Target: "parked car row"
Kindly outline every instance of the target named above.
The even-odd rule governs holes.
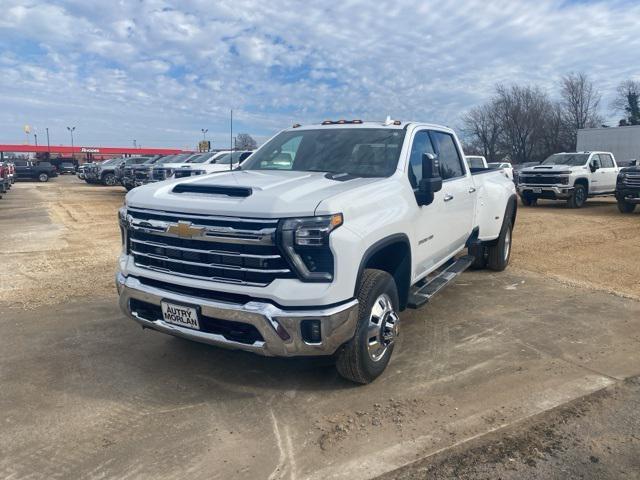
[[[466,161],[472,172],[484,169],[501,169],[516,184],[521,203],[525,206],[535,206],[539,199],[566,201],[569,208],[581,208],[589,198],[597,196],[614,195],[617,200],[619,210],[623,213],[632,213],[640,202],[640,167],[635,160],[624,162],[624,168],[619,164],[611,152],[597,151],[587,152],[564,152],[551,155],[541,163],[533,162],[513,166],[508,162],[497,162],[487,163],[484,156],[466,155]]]
[[[0,161],[0,198],[10,190],[12,185],[15,181],[15,167],[14,163],[6,161]]]
[[[80,166],[77,173],[78,177],[91,184],[101,184],[109,186],[122,185],[128,190],[144,184],[166,180],[172,178],[181,178],[235,169],[247,158],[251,155],[252,151],[243,150],[241,151],[224,151],[197,153],[189,153],[161,156],[142,156],[112,159]]]

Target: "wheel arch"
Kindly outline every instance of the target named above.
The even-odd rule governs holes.
[[[388,272],[393,277],[397,287],[400,304],[400,310],[404,310],[407,306],[411,280],[411,265],[412,265],[410,241],[407,235],[403,233],[397,233],[384,238],[376,242],[367,248],[361,260],[359,265],[354,294],[356,296],[365,269],[370,268],[374,268]]]
[[[584,177],[578,177],[574,182],[574,186],[579,184],[584,186],[586,188],[587,192],[586,192],[588,196],[590,189],[590,183],[588,178]]]

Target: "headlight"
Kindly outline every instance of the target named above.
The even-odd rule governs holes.
[[[286,219],[282,220],[279,227],[279,238],[286,257],[303,281],[314,282],[329,282],[333,280],[334,268],[334,260],[329,244],[330,233],[344,223],[342,213],[326,216]]]
[[[617,177],[617,182],[622,183],[627,179],[627,174],[625,173],[619,173]]]

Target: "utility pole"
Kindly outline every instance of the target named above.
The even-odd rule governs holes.
[[[230,159],[229,163],[231,172],[233,165],[233,111],[231,108],[230,115],[230,151],[231,149],[230,155]]]

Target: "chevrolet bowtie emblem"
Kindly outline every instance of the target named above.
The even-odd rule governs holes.
[[[166,232],[172,234],[182,237],[191,238],[197,236],[201,236],[205,230],[203,227],[193,227],[191,222],[180,221],[176,224],[172,224],[166,228]]]

